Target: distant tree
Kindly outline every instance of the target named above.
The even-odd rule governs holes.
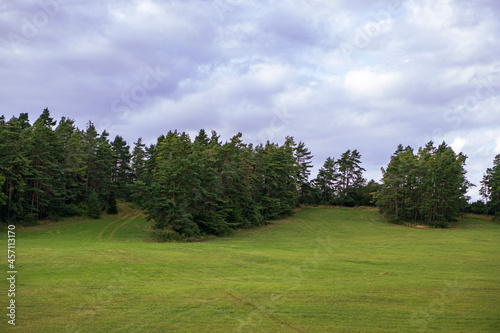
[[[95,165],[95,161],[97,157],[97,150],[98,142],[97,144],[98,134],[93,123],[90,120],[87,125],[87,128],[83,135],[84,145],[85,143],[85,149],[83,153],[85,160],[85,185],[84,198],[86,201],[92,190],[95,176],[94,175],[96,167]]]
[[[53,129],[56,123],[51,116],[47,107],[31,128],[32,145],[30,146],[29,155],[34,172],[28,183],[30,195],[30,213],[38,218],[53,217],[57,216],[59,211],[63,208],[65,196],[65,192],[61,184],[61,162],[64,156],[62,142]]]
[[[337,175],[336,175],[338,191],[338,201],[340,205],[354,206],[357,204],[355,199],[350,195],[353,189],[361,187],[365,181],[362,174],[365,169],[360,166],[362,161],[360,161],[361,155],[356,149],[352,151],[348,150],[342,154],[340,158],[335,162],[337,166]]]
[[[64,204],[73,204],[79,202],[81,198],[81,193],[83,174],[83,159],[82,161],[83,148],[81,136],[81,133],[75,129],[74,121],[63,116],[54,132],[61,147],[61,152],[58,160],[60,173],[61,173],[59,181],[61,189],[61,194]]]
[[[117,135],[114,140],[111,144],[111,148],[113,156],[113,163],[111,172],[112,172],[111,178],[113,190],[117,193],[118,197],[128,199],[128,194],[126,190],[126,185],[130,183],[132,176],[131,159],[130,148],[125,140],[121,136]]]
[[[487,206],[483,201],[479,200],[476,201],[472,203],[469,203],[467,207],[466,206],[466,211],[467,213],[478,214],[487,214]]]
[[[423,195],[422,188],[417,186],[417,179],[421,181],[423,176],[417,175],[418,169],[416,157],[413,152],[413,149],[409,146],[405,148],[401,145],[399,145],[386,169],[382,168],[383,180],[383,184],[379,194],[380,202],[379,200],[380,209],[395,220],[407,220],[413,217],[417,219],[419,212],[419,206],[423,199],[420,197]]]
[[[360,186],[358,186],[352,189],[349,194],[355,204],[361,206],[376,206],[376,198],[377,194],[381,187],[381,185],[376,182],[372,179],[368,183],[364,183]]]
[[[287,140],[282,146],[268,142],[264,145],[260,145],[255,148],[256,156],[256,167],[257,179],[260,179],[257,185],[257,189],[258,195],[257,199],[262,205],[261,215],[267,220],[272,220],[284,215],[290,215],[298,203],[298,196],[299,192],[297,188],[295,159],[293,155],[292,141]]]
[[[311,173],[312,164],[311,162],[313,157],[314,157],[307,147],[306,149],[305,143],[301,141],[297,144],[294,141],[293,137],[286,137],[293,151],[293,156],[295,161],[294,164],[296,170],[295,173],[295,177],[299,194],[299,203],[303,203],[306,199],[306,196],[311,195],[309,177]]]
[[[143,144],[141,136],[136,143],[132,152],[132,159],[131,157],[132,165],[131,164],[132,172],[132,181],[147,181],[149,178],[148,171],[146,165],[148,159],[148,155],[145,149],[145,144]]]
[[[337,187],[337,181],[338,167],[333,157],[328,157],[325,161],[316,178],[313,182],[315,186],[319,191],[321,195],[321,204],[334,204],[336,199]]]
[[[208,147],[210,143],[210,141],[206,132],[204,129],[201,129],[196,137],[194,141],[194,145],[201,148],[202,149]]]
[[[487,211],[492,211],[496,219],[500,218],[500,154],[497,154],[494,159],[492,168],[488,168],[481,182],[482,186],[480,192],[487,202]]]
[[[383,184],[378,196],[380,211],[386,214],[394,221],[411,221],[443,227],[449,222],[454,221],[463,213],[467,205],[468,198],[466,194],[468,188],[471,184],[466,179],[466,172],[464,168],[466,156],[460,153],[456,154],[444,142],[436,148],[431,140],[425,147],[419,149],[418,154],[414,155],[412,147],[404,148],[399,145],[387,168],[382,170],[383,176]]]
[[[61,184],[65,192],[66,204],[78,204],[81,202],[85,201],[86,182],[86,146],[83,138],[85,133],[75,128],[74,130],[67,139],[65,135],[63,136],[64,154],[61,164],[62,176]],[[59,128],[65,124],[60,122],[56,132],[57,133]]]
[[[328,157],[325,161],[316,178],[312,183],[313,185],[321,195],[321,199],[319,203],[323,204],[347,206],[354,206],[363,204],[363,188],[366,182],[362,175],[365,169],[361,167],[360,154],[357,150],[348,150],[342,154],[340,159],[336,160],[332,157]]]
[[[28,196],[28,180],[35,172],[29,156],[29,152],[32,142],[30,126],[27,120],[27,114],[21,114],[20,118],[13,117],[6,123],[3,116],[0,122],[0,173],[5,177],[5,181],[2,187],[2,191],[7,198],[4,206],[0,208],[0,219],[5,222],[9,221],[18,222],[28,221],[35,218],[37,214],[30,214],[30,204]]]

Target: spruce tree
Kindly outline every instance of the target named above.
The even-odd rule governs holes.
[[[482,186],[480,192],[486,201],[487,202],[486,206],[487,210],[494,214],[495,219],[500,219],[500,154],[497,154],[494,159],[492,168],[487,168],[486,172],[481,182]]]
[[[131,177],[133,181],[145,181],[149,178],[147,173],[146,162],[148,158],[148,155],[145,150],[145,146],[142,141],[141,136],[135,144],[132,154],[131,162],[132,162],[131,169],[132,167],[132,177]]]
[[[336,162],[338,172],[336,176],[338,188],[338,203],[341,205],[352,206],[357,205],[355,201],[350,195],[353,189],[361,187],[365,181],[362,174],[365,169],[360,166],[361,162],[360,160],[361,154],[356,149],[352,151],[348,150],[342,154],[340,158]]]
[[[315,187],[318,189],[321,194],[321,199],[320,204],[325,204],[329,205],[334,203],[336,197],[337,185],[337,180],[336,176],[338,172],[337,169],[337,165],[335,162],[334,157],[327,157],[323,165],[320,169],[316,178],[313,182]]]
[[[444,142],[436,148],[431,140],[425,147],[420,147],[416,156],[410,146],[405,149],[400,145],[391,160],[386,169],[382,169],[383,173],[383,182],[378,198],[378,202],[381,212],[385,213],[392,220],[396,222],[413,221],[435,226],[445,227],[450,222],[454,221],[462,214],[466,207],[468,198],[465,193],[470,185],[466,178],[465,163],[467,157],[461,153],[456,154]]]
[[[30,203],[28,197],[28,181],[35,173],[31,158],[29,156],[29,152],[32,142],[32,132],[29,130],[30,126],[27,120],[27,114],[22,114],[19,118],[13,117],[5,123],[3,116],[0,125],[0,173],[6,178],[1,191],[7,196],[6,203],[1,209],[0,219],[5,222],[10,221],[17,222],[28,221],[36,218],[35,214],[30,213]]]
[[[130,183],[132,176],[132,169],[130,165],[132,157],[130,153],[130,148],[125,140],[121,136],[117,135],[111,145],[113,156],[112,173],[111,178],[112,182],[112,186],[114,190],[117,194],[119,198],[128,198],[128,194],[126,190],[126,185]]]
[[[87,215],[92,218],[97,219],[99,219],[101,215],[102,211],[102,206],[101,201],[96,191],[94,190],[93,189],[88,197],[86,204],[87,204]]]
[[[37,218],[56,217],[63,208],[64,202],[64,192],[61,183],[61,162],[63,158],[63,145],[60,139],[55,133],[52,128],[57,123],[50,116],[50,111],[46,108],[31,128],[32,134],[32,144],[29,153],[34,169],[33,177],[29,180],[30,202],[31,206],[30,213],[36,214]]]

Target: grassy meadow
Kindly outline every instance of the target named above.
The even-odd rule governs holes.
[[[120,215],[99,220],[72,219],[16,229],[16,326],[7,325],[8,292],[3,295],[1,332],[329,332],[500,332],[500,225],[480,217],[469,216],[455,229],[423,229],[387,224],[376,211],[368,209],[308,208],[298,211],[294,216],[257,229],[241,231],[232,236],[191,243],[153,243],[148,236],[150,225],[138,211],[122,204]],[[5,229],[0,244],[6,254],[7,238]],[[4,256],[4,276],[7,276],[7,258]],[[4,277],[2,287],[6,291],[9,285]]]

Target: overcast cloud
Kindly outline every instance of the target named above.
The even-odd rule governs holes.
[[[246,142],[260,143],[269,140],[281,143],[287,134],[305,143],[315,156],[314,161],[316,171],[328,156],[338,157],[348,149],[359,149],[368,178],[381,179],[380,167],[385,166],[399,143],[417,148],[432,139],[437,145],[444,140],[456,150],[466,154],[469,180],[478,185],[486,168],[491,167],[494,156],[500,152],[500,2],[493,0],[374,1],[346,0],[212,0],[132,1],[34,0],[36,1],[0,1],[0,105],[6,118],[28,111],[32,123],[47,106],[55,119],[68,115],[83,129],[91,119],[100,131],[107,129],[113,137],[119,133],[132,145],[140,137],[152,144],[160,134],[176,129],[195,135],[200,129],[215,130],[226,140],[241,131]],[[477,187],[470,194],[477,199]]]

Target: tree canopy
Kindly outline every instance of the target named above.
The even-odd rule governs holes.
[[[387,214],[391,220],[398,222],[409,221],[438,226],[446,226],[448,222],[454,221],[464,212],[468,198],[466,194],[468,188],[471,184],[466,180],[465,162],[467,157],[461,153],[457,154],[444,142],[436,148],[431,140],[425,147],[420,147],[416,155],[412,148],[399,145],[386,168],[382,168],[382,187],[378,195],[380,211]]]
[[[492,168],[487,168],[486,172],[481,182],[482,186],[480,192],[483,197],[487,203],[486,208],[492,211],[496,219],[500,218],[500,154],[497,154],[494,159]]]

